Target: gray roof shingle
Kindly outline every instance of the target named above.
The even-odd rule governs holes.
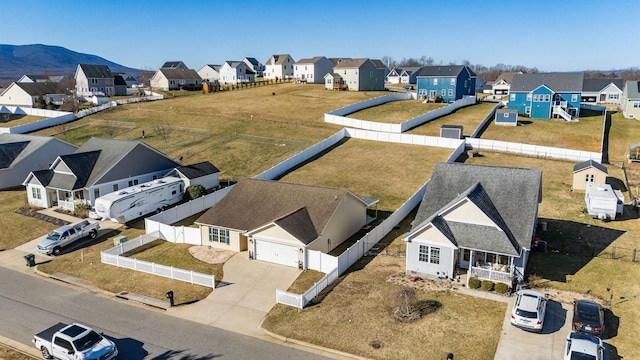
[[[113,75],[107,65],[82,64],[78,64],[84,73],[87,78],[113,78]]]
[[[593,160],[588,160],[583,162],[582,162],[575,165],[573,169],[574,173],[590,167],[593,167],[605,173],[608,173],[608,169],[606,167],[599,163]]]
[[[602,90],[610,84],[612,83],[622,91],[623,87],[624,79],[583,79],[583,86],[582,90],[588,92],[598,92]]]
[[[627,98],[630,100],[639,100],[640,98],[640,81],[633,81],[629,80],[625,83],[625,87],[627,92]]]
[[[195,70],[191,69],[175,68],[161,68],[157,71],[159,71],[168,79],[175,79],[196,80],[200,80],[202,79]]]
[[[221,171],[208,161],[198,163],[189,165],[185,165],[177,167],[175,171],[179,171],[182,174],[189,179],[193,179],[204,176],[220,172]]]
[[[555,92],[567,92],[578,93],[582,92],[583,86],[583,79],[584,77],[582,72],[557,72],[553,73],[518,74],[514,74],[510,88],[510,92],[530,92],[542,85],[546,86]]]
[[[0,169],[4,169],[10,167],[11,165],[19,155],[27,146],[29,143],[29,141],[18,141],[20,142],[6,143],[0,143]]]
[[[498,225],[510,231],[511,235],[505,231],[502,239],[494,238],[502,245],[498,250],[510,253],[520,248],[530,248],[532,230],[535,226],[538,204],[541,200],[541,169],[531,169],[462,164],[458,163],[437,163],[415,219],[412,232],[421,227],[436,216],[443,209],[450,206],[464,197],[468,197],[492,219]],[[467,225],[458,225],[457,229],[467,228],[487,234],[488,230]],[[458,242],[466,238],[460,233],[453,232]],[[509,243],[514,250],[507,252]]]
[[[443,66],[437,65],[439,66],[425,66],[421,69],[419,74],[416,76],[421,77],[451,77],[458,76],[461,72],[466,71],[468,72],[470,77],[477,76],[471,69],[466,66],[462,65],[457,65]]]

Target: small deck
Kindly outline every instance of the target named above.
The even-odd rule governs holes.
[[[481,280],[489,280],[495,282],[503,283],[511,286],[512,284],[513,277],[511,273],[496,269],[491,266],[486,266],[484,267],[471,267],[468,273],[471,278],[477,278]]]

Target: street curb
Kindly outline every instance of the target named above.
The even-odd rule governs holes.
[[[263,319],[258,326],[258,329],[267,335],[283,342],[283,346],[288,343],[293,344],[300,346],[305,347],[319,351],[321,355],[330,354],[338,355],[345,358],[360,360],[369,360],[369,358],[363,357],[333,349],[320,346],[295,339],[286,337],[272,332],[262,327]]]
[[[0,335],[0,343],[9,348],[13,350],[21,353],[27,356],[30,356],[36,358],[41,358],[41,352],[37,351],[35,347],[31,347],[18,342]]]

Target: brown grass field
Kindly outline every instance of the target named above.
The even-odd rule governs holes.
[[[221,179],[232,179],[254,175],[336,132],[340,127],[322,122],[324,113],[361,100],[382,95],[374,92],[362,93],[325,91],[321,85],[280,84],[215,94],[190,94],[161,101],[123,106],[79,120],[64,132],[58,127],[42,130],[38,134],[53,135],[79,145],[91,137],[114,133],[114,138],[142,140],[175,158],[182,156],[185,164],[208,160],[222,170]],[[437,302],[439,308],[413,324],[399,323],[390,316],[391,298],[399,286],[386,282],[387,278],[404,270],[404,257],[378,256],[361,260],[323,295],[302,311],[277,305],[268,316],[263,326],[282,335],[375,359],[408,359],[420,354],[433,354],[433,358],[444,358],[449,351],[464,359],[491,359],[496,348],[506,308],[504,304],[445,292],[418,292],[419,300]],[[639,286],[635,280],[640,274],[640,263],[583,255],[588,252],[602,255],[610,253],[613,245],[621,249],[640,248],[638,220],[630,212],[624,213],[629,219],[604,223],[584,215],[583,193],[569,191],[574,163],[495,153],[481,153],[479,157],[465,159],[467,163],[539,168],[543,169],[543,200],[540,206],[540,218],[549,222],[549,229],[540,235],[556,252],[532,255],[528,272],[540,275],[539,285],[574,291],[577,297],[588,292],[608,301],[612,295],[612,310],[607,319],[611,342],[626,359],[640,358],[640,349],[636,345],[635,334],[640,326]],[[444,160],[451,151],[425,147],[379,143],[351,139],[284,176],[284,181],[350,188],[358,196],[380,198],[379,210],[394,210],[429,177],[435,162]],[[112,237],[122,234],[132,238],[142,233],[142,229],[131,226],[102,238],[94,245],[56,258],[38,267],[45,272],[61,272],[90,280],[108,292],[131,291],[163,299],[165,291],[174,290],[179,304],[205,297],[210,289],[100,264],[99,252],[112,246]],[[602,116],[594,116],[572,123],[542,120],[514,128],[488,128],[483,137],[597,151],[602,133]],[[11,238],[0,237],[0,248],[12,248],[47,232],[53,225],[12,213],[26,200],[24,190],[0,192],[0,222],[15,229]],[[638,142],[640,123],[612,114],[609,153],[613,165],[608,165],[610,176],[623,180],[624,176],[619,166],[629,145]],[[494,105],[482,104],[458,110],[452,114],[414,129],[411,133],[438,135],[441,124],[463,125],[468,136]],[[188,255],[186,247],[163,243],[132,255],[151,261],[184,267],[201,266],[218,276],[220,269],[202,264]],[[410,216],[382,241],[399,249],[403,247],[402,234],[410,230]],[[292,291],[302,292],[322,274],[306,271],[292,287]],[[154,131],[160,125],[172,126],[166,141]],[[396,116],[403,118],[411,115],[410,111]]]
[[[36,116],[30,115],[26,115],[18,117],[19,116],[12,116],[9,114],[0,113],[0,127],[4,127],[8,128],[26,124],[34,122],[45,119],[45,117]]]
[[[349,114],[345,117],[363,120],[387,123],[395,124],[399,124],[418,116],[439,108],[444,106],[447,104],[439,104],[431,103],[425,104],[419,101],[413,100],[400,100],[386,103]]]
[[[29,360],[38,359],[36,358],[22,353],[7,347],[3,346],[0,345],[0,360]]]
[[[463,126],[463,136],[470,136],[496,105],[495,103],[482,102],[477,104],[458,109],[450,114],[436,119],[407,131],[407,133],[411,134],[433,136],[440,136],[440,129],[442,125],[459,125]]]

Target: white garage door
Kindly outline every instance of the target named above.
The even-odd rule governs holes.
[[[258,260],[270,262],[293,267],[298,267],[298,248],[292,246],[279,244],[261,240],[256,240],[256,259]]]

